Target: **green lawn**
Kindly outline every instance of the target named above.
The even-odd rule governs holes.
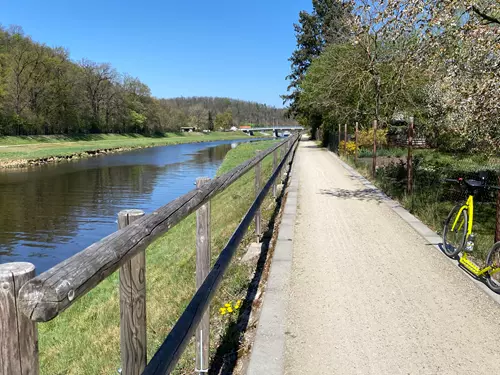
[[[39,324],[39,336],[41,373],[49,375],[64,374],[115,374],[120,366],[118,276],[116,272],[51,322]],[[147,248],[147,321],[148,361],[162,342],[188,303],[195,291],[195,215],[191,215]],[[211,212],[212,228],[212,261],[214,261],[254,199],[254,172],[249,172],[222,193],[212,200]],[[219,309],[225,303],[244,298],[256,264],[240,264],[237,260],[244,252],[244,248],[253,238],[253,230],[251,226],[223,282],[211,307],[211,351],[213,355],[229,324],[237,319],[236,314],[219,315]],[[263,150],[273,145],[273,140],[240,145],[229,152],[218,173],[223,173],[255,155],[256,150]],[[176,371],[179,374],[192,374],[194,369],[194,348],[192,343],[182,358]],[[263,205],[264,230],[275,206],[274,200],[269,196]],[[272,155],[263,160],[263,179],[267,179],[272,171]]]
[[[136,134],[108,134],[86,135],[67,137],[69,136],[42,136],[20,137],[0,137],[0,167],[4,166],[17,166],[25,164],[25,160],[32,160],[43,159],[53,157],[64,157],[70,155],[76,155],[90,151],[109,149],[127,149],[184,143],[197,142],[204,142],[220,140],[242,139],[248,137],[240,132],[213,132],[209,134],[197,133],[167,133],[162,136],[149,137]]]

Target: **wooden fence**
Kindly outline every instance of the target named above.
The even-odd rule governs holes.
[[[173,369],[192,336],[196,333],[197,347],[196,368],[198,372],[207,372],[209,333],[208,309],[211,301],[237,248],[252,221],[256,219],[256,237],[260,237],[260,207],[271,187],[275,196],[278,177],[286,174],[301,136],[297,134],[276,144],[221,176],[212,180],[206,178],[198,179],[196,188],[148,215],[139,210],[125,210],[118,214],[119,230],[35,277],[35,267],[29,263],[19,262],[0,265],[0,375],[35,375],[39,373],[37,334],[37,322],[46,322],[56,317],[115,271],[119,269],[120,309],[120,342],[122,374],[127,375],[150,374],[167,374]],[[197,214],[197,291],[186,309],[148,365],[146,355],[146,303],[145,250],[147,246],[196,210]],[[210,200],[252,169],[256,170],[255,178],[256,198],[210,271]],[[273,153],[273,174],[261,189],[260,165],[263,159]],[[281,161],[277,160],[280,149]]]

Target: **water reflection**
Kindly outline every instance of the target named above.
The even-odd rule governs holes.
[[[56,165],[46,165],[19,172],[4,171],[0,173],[0,206],[2,213],[0,217],[0,263],[13,261],[26,260],[35,264],[39,273],[116,230],[116,214],[124,208],[137,208],[150,212],[193,188],[195,179],[201,176],[213,176],[228,151],[238,145],[233,141],[205,143],[152,148]]]

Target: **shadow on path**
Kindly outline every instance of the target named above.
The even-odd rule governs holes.
[[[379,203],[385,199],[377,190],[373,189],[350,190],[346,189],[335,188],[333,189],[320,189],[319,194],[326,195],[343,199],[354,199],[364,201],[375,201]]]

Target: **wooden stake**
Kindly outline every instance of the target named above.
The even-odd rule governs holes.
[[[0,375],[37,375],[39,372],[38,349],[37,330],[36,323],[24,315],[18,308],[19,304],[17,299],[19,290],[26,282],[35,276],[35,265],[25,262],[16,262],[12,263],[0,264]]]
[[[356,122],[355,125],[355,160],[357,160],[358,156],[358,122]]]
[[[337,152],[340,156],[340,151],[341,135],[341,126],[339,122],[338,127],[338,143]]]
[[[276,149],[273,153],[273,173],[276,169],[278,164],[278,152]],[[273,197],[276,198],[277,198],[277,179],[275,179],[273,186]]]
[[[203,283],[210,270],[211,256],[211,209],[209,201],[198,209],[196,213],[197,228],[196,245],[197,252],[196,261],[196,288],[198,289]],[[209,309],[209,305],[196,331],[196,365],[195,372],[200,373],[207,373],[209,364],[210,322]],[[211,180],[207,177],[201,177],[196,180],[196,186],[199,188]]]
[[[344,154],[347,158],[347,124],[346,122],[344,129]]]
[[[408,145],[407,168],[407,195],[411,195],[413,191],[413,164],[412,149],[413,145],[414,123],[414,119],[415,118],[411,117],[408,129]]]
[[[495,238],[495,242],[496,242],[500,241],[500,191],[499,189],[497,193],[496,210],[496,225]],[[497,181],[497,185],[500,186],[500,172],[498,175]]]
[[[146,281],[145,258],[145,251],[142,251],[134,257],[123,264],[119,271],[120,299],[120,342],[122,369],[122,375],[138,375],[142,373],[147,363],[146,312]],[[118,215],[118,225],[119,229],[124,228],[144,216],[144,211],[134,209],[120,211]]]
[[[256,198],[259,195],[261,187],[261,162],[260,162],[255,165],[255,194]],[[259,208],[256,213],[255,216],[255,228],[256,242],[260,244],[261,232],[261,209]],[[285,147],[286,147],[285,153],[287,149],[288,151],[288,142],[287,142]]]
[[[377,120],[374,120],[373,123],[373,130],[374,134],[373,143],[373,151],[372,170],[372,176],[375,177],[376,173],[376,160],[377,154],[376,156],[377,148]]]

